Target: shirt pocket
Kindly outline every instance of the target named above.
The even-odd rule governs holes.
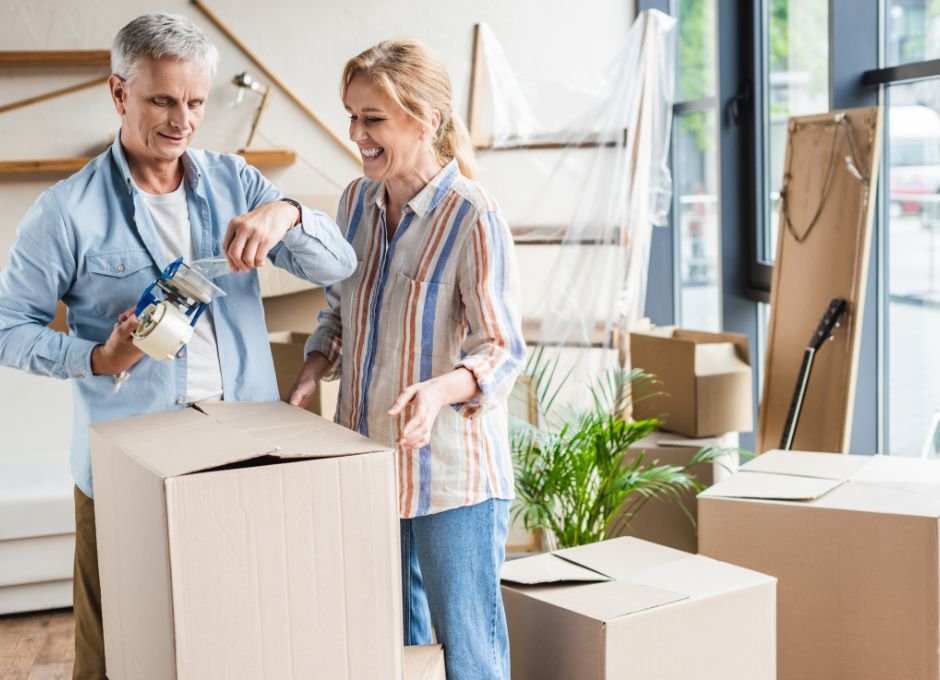
[[[92,307],[101,316],[116,319],[122,312],[135,305],[146,287],[157,278],[157,269],[147,250],[109,250],[92,252],[85,255],[85,269],[87,277],[85,294],[92,299]]]
[[[385,305],[385,318],[379,329],[385,344],[404,352],[425,355],[452,361],[459,360],[459,338],[462,321],[461,306],[456,287],[446,283],[413,279],[399,272],[386,293],[392,295]]]

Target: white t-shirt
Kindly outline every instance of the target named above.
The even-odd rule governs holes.
[[[223,392],[222,379],[211,307],[202,314],[196,325],[192,338],[184,350],[187,354],[187,402],[193,402],[210,399],[221,399]],[[147,205],[157,232],[168,255],[173,259],[183,256],[185,262],[190,263],[196,258],[193,244],[186,197],[185,183],[181,181],[180,186],[171,193],[156,195],[141,192]]]

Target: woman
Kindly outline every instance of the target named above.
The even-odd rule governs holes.
[[[320,326],[305,345],[308,359],[288,398],[293,405],[306,405],[320,380],[340,374],[340,394],[336,417],[338,423],[398,448],[405,645],[431,643],[431,624],[444,647],[449,679],[509,677],[508,640],[499,584],[513,483],[507,428],[507,399],[525,353],[519,322],[519,290],[510,231],[494,200],[472,181],[473,153],[467,131],[453,110],[449,76],[436,55],[415,40],[396,40],[379,43],[346,63],[341,83],[342,99],[350,115],[349,137],[359,146],[365,176],[353,182],[342,195],[337,220],[360,261],[354,276],[328,289],[329,307],[320,315]]]

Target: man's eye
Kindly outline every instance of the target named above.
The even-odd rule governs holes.
[[[195,100],[189,102],[189,108],[192,109],[197,109],[201,108],[204,104],[204,100]]]
[[[156,106],[165,107],[170,105],[169,99],[164,97],[156,97],[151,100]]]
[[[372,117],[373,118],[367,118],[365,122],[369,125],[373,125],[381,122],[385,119]]]

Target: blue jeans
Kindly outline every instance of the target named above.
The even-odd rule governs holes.
[[[404,635],[404,645],[428,644],[432,642],[432,623],[439,643],[443,643],[448,680],[508,680],[510,676],[508,635],[500,588],[500,570],[504,560],[509,516],[510,501],[492,499],[479,504],[401,521]]]

